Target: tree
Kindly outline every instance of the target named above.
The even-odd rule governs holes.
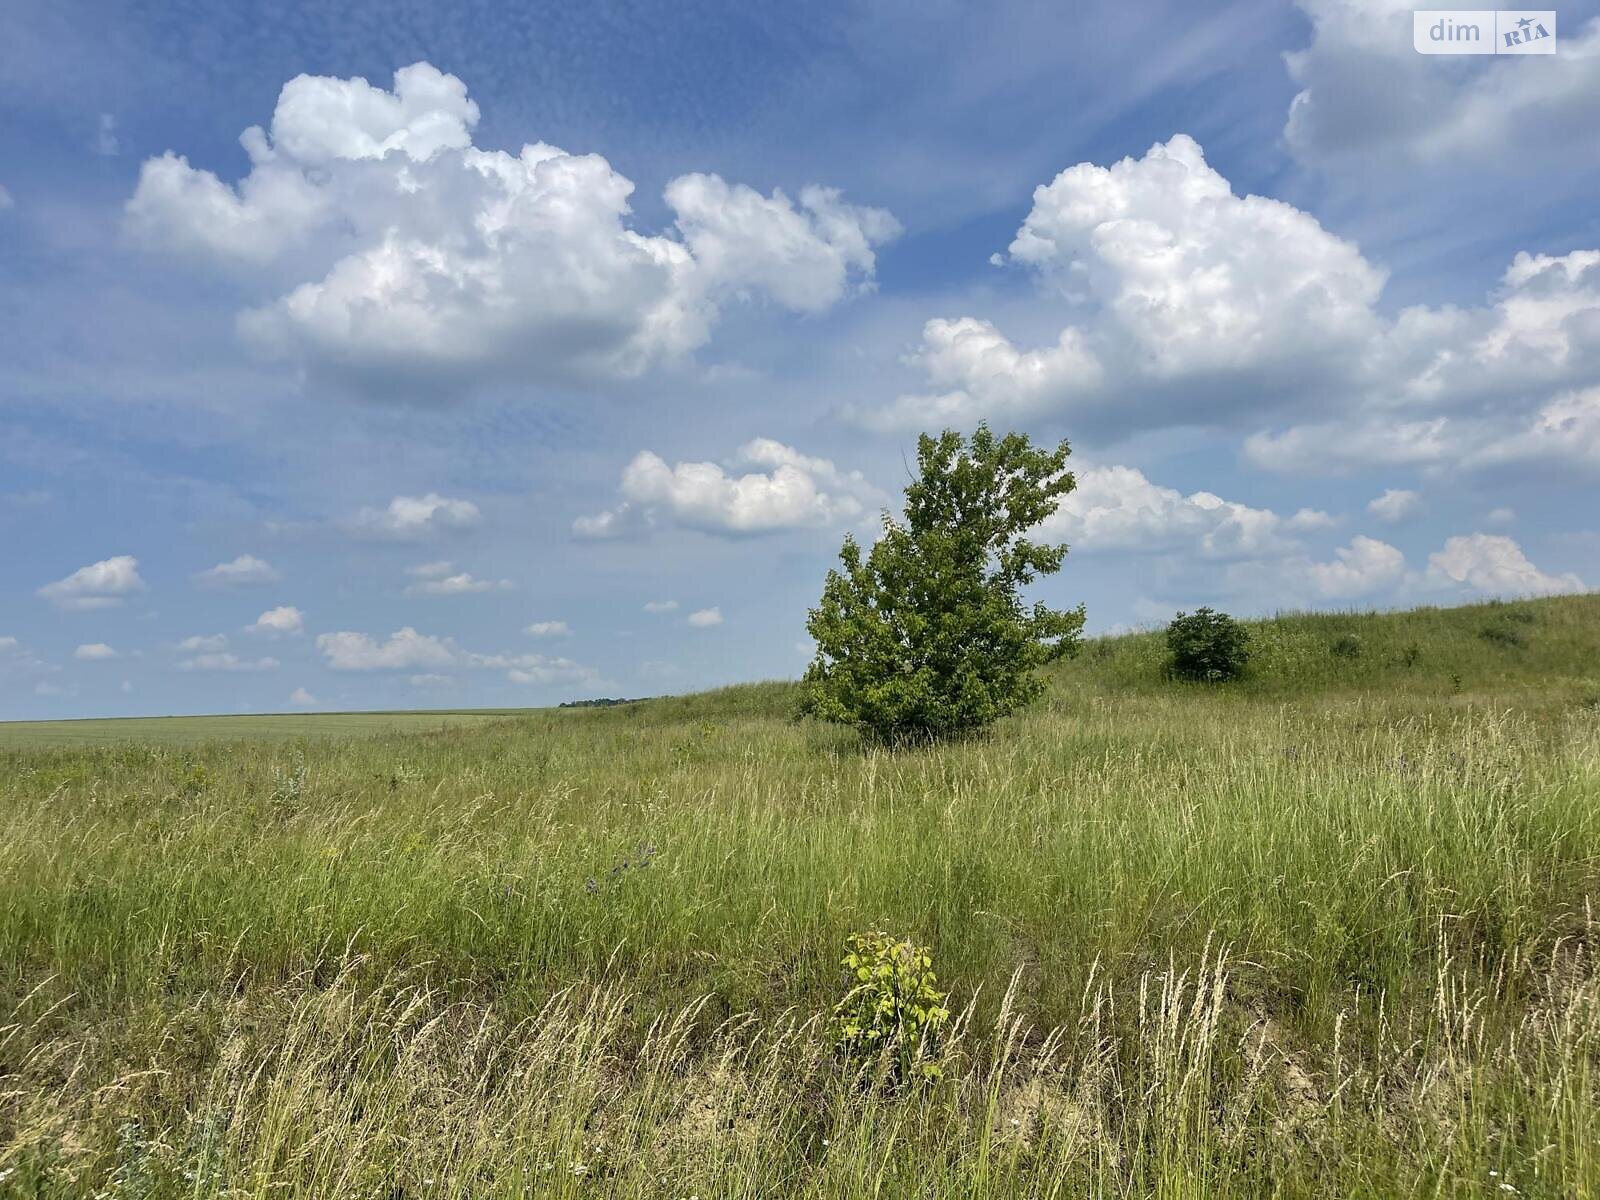
[[[1083,608],[1057,612],[1037,603],[1025,609],[1019,588],[1060,569],[1067,547],[1033,543],[1026,535],[1057,510],[1059,499],[1076,485],[1065,464],[1071,450],[1064,440],[1053,452],[1033,447],[1026,436],[1013,433],[999,440],[981,424],[969,442],[953,431],[918,438],[918,478],[906,488],[903,524],[885,512],[881,537],[866,556],[848,535],[840,552],[841,567],[829,572],[819,605],[810,611],[807,627],[818,647],[807,673],[805,711],[825,720],[853,725],[878,741],[924,740],[977,730],[1035,700],[1044,689],[1035,668],[1076,650],[1084,618]]]

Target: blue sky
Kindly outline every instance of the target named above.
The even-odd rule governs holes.
[[[1600,28],[1593,3],[1560,9],[1555,56],[1420,57],[1411,47],[1411,10],[1375,0],[1218,5],[671,4],[519,5],[99,4],[21,0],[9,6],[0,69],[0,718],[534,704],[797,675],[808,660],[803,618],[846,531],[867,535],[903,486],[917,431],[979,422],[1072,441],[1079,487],[1047,529],[1073,549],[1040,598],[1087,605],[1092,631],[1142,626],[1205,602],[1238,612],[1391,606],[1570,591],[1600,584],[1600,146]]]

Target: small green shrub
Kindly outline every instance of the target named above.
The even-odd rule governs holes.
[[[1401,653],[1399,659],[1401,665],[1407,669],[1413,669],[1419,664],[1422,658],[1422,649],[1418,643],[1412,642]]]
[[[1361,638],[1353,633],[1344,633],[1335,638],[1330,647],[1331,653],[1337,657],[1353,659],[1361,657],[1363,650],[1363,644]]]
[[[271,769],[272,784],[269,794],[269,803],[276,812],[287,815],[298,811],[304,798],[308,776],[308,769],[303,752],[296,750],[292,767],[273,762]]]
[[[1192,614],[1179,613],[1169,625],[1166,634],[1170,656],[1169,672],[1178,678],[1207,682],[1221,682],[1237,678],[1243,673],[1250,656],[1248,632],[1229,615],[1202,606]]]
[[[1498,619],[1502,621],[1511,621],[1521,624],[1534,624],[1537,619],[1535,613],[1528,608],[1510,604],[1502,600],[1490,600],[1487,607],[1497,610]]]
[[[941,1037],[950,1015],[944,1004],[948,994],[937,990],[929,952],[906,939],[897,940],[880,931],[851,934],[846,943],[847,953],[840,963],[845,970],[846,993],[833,1009],[836,1048],[847,1061],[883,1056],[891,1085],[915,1079],[930,1081],[940,1077]]]
[[[175,795],[180,799],[187,802],[195,801],[205,794],[211,783],[210,773],[204,764],[186,756],[181,762]]]
[[[1527,638],[1523,633],[1507,624],[1497,624],[1483,627],[1479,632],[1479,638],[1506,649],[1521,649],[1527,646]]]
[[[108,1188],[96,1195],[107,1200],[143,1200],[158,1193],[160,1182],[157,1165],[158,1140],[148,1136],[142,1124],[136,1120],[127,1120],[118,1127],[117,1146],[117,1162],[107,1178]]]

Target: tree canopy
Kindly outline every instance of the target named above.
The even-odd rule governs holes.
[[[1034,542],[1029,536],[1076,484],[1065,466],[1071,450],[1064,440],[1053,451],[1035,447],[1024,434],[1011,433],[999,439],[981,424],[969,441],[954,431],[918,438],[918,477],[906,488],[903,522],[885,513],[881,537],[865,555],[853,537],[847,537],[807,625],[818,649],[806,676],[806,711],[825,720],[850,724],[882,740],[920,740],[977,730],[1035,700],[1045,687],[1036,668],[1076,649],[1084,619],[1083,608],[1055,611],[1040,603],[1024,606],[1021,588],[1060,569],[1067,547]]]

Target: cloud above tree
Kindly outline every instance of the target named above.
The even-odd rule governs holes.
[[[945,423],[1058,421],[1106,437],[1186,426],[1251,430],[1243,449],[1247,463],[1272,471],[1327,474],[1381,466],[1482,470],[1556,465],[1590,475],[1600,470],[1600,250],[1516,254],[1484,305],[1416,305],[1387,316],[1378,307],[1387,274],[1310,215],[1276,199],[1236,195],[1192,138],[1181,134],[1107,167],[1080,162],[1035,191],[1033,206],[1000,263],[1029,271],[1040,291],[1040,309],[1073,316],[1052,343],[1021,346],[987,318],[973,315],[930,319],[909,359],[931,385],[876,410],[853,410],[857,421],[883,430],[914,430]]]
[[[621,502],[612,509],[576,520],[574,534],[589,539],[638,535],[660,527],[677,526],[726,535],[758,534],[807,527],[835,527],[857,522],[881,505],[885,497],[858,472],[841,471],[829,460],[810,456],[768,437],[745,442],[727,464],[693,461],[670,464],[651,451],[641,451],[623,470],[619,486]]]

